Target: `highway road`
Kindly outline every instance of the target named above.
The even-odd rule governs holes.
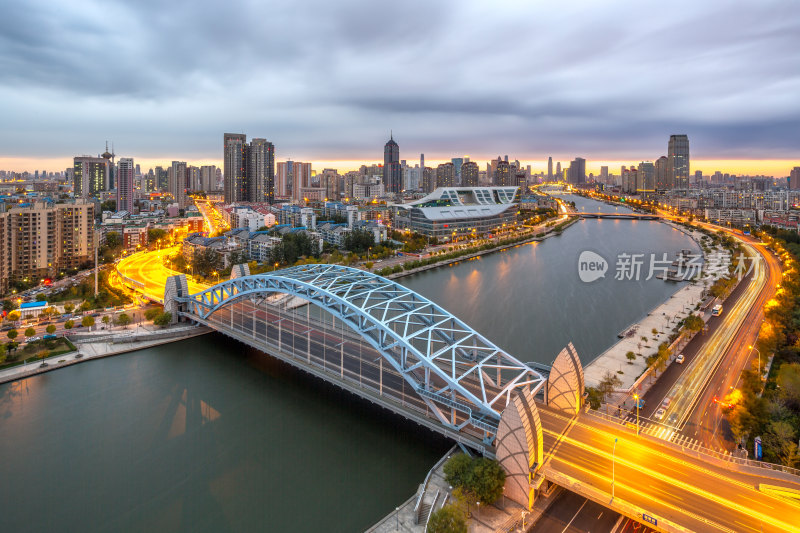
[[[686,358],[684,365],[672,363],[644,396],[645,406],[640,413],[642,417],[651,417],[665,397],[673,399],[682,391],[686,400],[691,399],[690,409],[668,409],[661,423],[680,428],[680,434],[699,442],[706,447],[714,449],[733,450],[735,445],[730,439],[727,422],[722,414],[722,407],[713,400],[724,398],[727,393],[738,386],[742,370],[747,367],[757,354],[748,348],[755,343],[763,317],[763,307],[774,294],[781,279],[782,269],[779,260],[756,239],[728,232],[743,242],[752,253],[761,258],[759,269],[755,269],[752,279],[744,279],[725,302],[725,310],[722,317],[712,317],[708,324],[708,331],[695,337],[683,351]],[[707,229],[718,230],[722,228],[702,223]],[[704,365],[695,365],[696,358],[704,358]],[[672,440],[678,438],[678,434],[670,433]]]
[[[752,361],[757,357],[757,353],[749,347],[755,344],[764,316],[763,310],[767,301],[773,297],[782,278],[782,268],[778,259],[760,243],[753,239],[742,236],[736,237],[747,241],[761,255],[766,273],[766,282],[757,297],[752,303],[741,326],[733,336],[720,364],[711,375],[700,395],[695,408],[687,419],[682,431],[685,435],[693,435],[701,442],[730,449],[734,444],[729,439],[728,423],[722,414],[722,406],[713,399],[722,400],[728,392],[738,387],[742,371],[750,366]]]
[[[656,439],[640,436],[623,426],[609,425],[590,415],[582,414],[574,421],[538,403],[543,426],[546,460],[543,466],[545,476],[563,485],[575,484],[566,488],[591,497],[600,492],[601,503],[610,502],[613,469],[615,499],[611,509],[619,510],[621,504],[632,504],[660,522],[669,521],[696,532],[781,532],[800,531],[800,506],[754,489],[764,479],[752,475],[734,472],[680,452]],[[618,440],[614,450],[614,439]]]
[[[180,272],[168,268],[164,263],[165,258],[180,251],[181,245],[176,245],[161,250],[135,253],[124,258],[117,263],[117,270],[121,275],[140,283],[129,287],[134,288],[148,298],[157,301],[163,300],[164,287],[169,276],[181,274]],[[190,280],[191,276],[187,276],[189,292],[193,294],[208,288],[208,285]]]
[[[620,518],[619,514],[606,508],[599,504],[569,491],[564,491],[550,504],[545,512],[537,521],[533,527],[529,529],[529,533],[609,533]]]

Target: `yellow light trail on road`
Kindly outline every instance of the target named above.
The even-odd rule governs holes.
[[[742,295],[733,307],[722,315],[723,323],[712,335],[692,362],[690,367],[676,381],[665,397],[673,398],[663,417],[667,421],[674,412],[680,416],[675,426],[680,427],[690,414],[692,409],[703,389],[705,384],[711,376],[713,367],[719,362],[744,321],[766,282],[766,271],[760,257],[750,245],[742,243],[750,257],[760,259],[755,261],[754,274],[746,289],[746,293]]]
[[[161,250],[148,252],[140,252],[129,256],[121,260],[117,265],[117,271],[123,276],[142,284],[142,286],[128,285],[151,300],[163,301],[164,287],[168,277],[182,273],[168,268],[163,263],[164,258],[179,251],[180,245]],[[191,294],[199,292],[209,287],[209,285],[193,281],[187,275],[188,289]]]
[[[614,460],[618,463],[678,488],[719,504],[726,508],[733,509],[748,516],[752,516],[765,523],[771,524],[783,531],[790,531],[796,528],[795,524],[788,523],[727,498],[715,495],[709,491],[694,486],[689,483],[661,473],[649,467],[645,464],[626,459],[623,454],[616,454]],[[590,452],[610,461],[612,460],[612,453],[565,435],[563,440],[571,445]],[[626,439],[621,442],[633,449],[631,453],[636,454],[636,448],[653,452],[653,450],[648,450],[648,446],[631,439]],[[559,434],[550,430],[543,430],[547,433],[557,437]],[[555,456],[554,461],[563,461]],[[748,488],[754,492],[758,492],[752,487]]]

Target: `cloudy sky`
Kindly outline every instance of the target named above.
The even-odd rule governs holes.
[[[117,153],[148,163],[176,159],[198,163],[220,161],[223,131],[266,137],[275,143],[278,157],[349,166],[351,161],[378,161],[391,128],[405,158],[436,160],[465,154],[481,161],[501,153],[534,164],[550,155],[563,161],[579,155],[593,162],[651,160],[665,153],[669,133],[688,133],[694,158],[785,175],[800,158],[800,1],[673,0],[668,2],[573,0],[568,1],[310,0],[176,0],[172,1],[4,0],[0,29],[0,169],[65,168],[73,155],[100,153],[105,140],[114,141]]]

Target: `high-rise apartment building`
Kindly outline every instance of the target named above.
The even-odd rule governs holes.
[[[790,171],[789,182],[789,189],[800,189],[800,166],[794,168]]]
[[[507,186],[512,185],[512,174],[511,167],[508,162],[503,160],[498,157],[498,159],[492,162],[494,167],[493,182],[494,186]]]
[[[120,158],[117,173],[117,195],[116,199],[118,211],[127,211],[133,215],[134,195],[134,179],[135,171],[134,160],[131,158]]]
[[[456,185],[455,168],[454,164],[452,162],[449,162],[438,165],[436,172],[436,187],[452,187]]]
[[[216,190],[217,168],[215,165],[200,166],[200,184],[201,190],[206,192]]]
[[[274,145],[263,138],[254,138],[251,142],[247,143],[245,134],[237,134],[225,133],[224,138],[224,197],[226,203],[245,202],[274,202],[275,188],[275,176]],[[204,186],[208,185],[211,191],[211,183],[203,182]]]
[[[479,169],[478,164],[472,161],[467,161],[461,167],[461,185],[465,187],[477,187],[479,184]]]
[[[168,191],[173,197],[181,209],[186,207],[187,203],[186,197],[187,179],[187,166],[186,162],[176,161],[172,161],[172,165],[169,174],[169,182]]]
[[[168,175],[168,170],[160,166],[156,166],[154,171],[157,189],[163,192],[167,191],[169,186]]]
[[[94,219],[94,203],[78,201],[70,204],[48,204],[44,202],[37,202],[29,206],[12,208],[0,215],[0,289],[7,290],[10,280],[32,277],[38,278],[53,277],[58,273],[68,269],[77,268],[90,261],[93,255],[94,237],[93,229]]]
[[[110,164],[108,159],[101,157],[80,156],[74,158],[73,177],[73,189],[75,196],[84,199],[98,197],[100,192],[106,190],[106,185],[110,179]]]
[[[655,165],[651,162],[641,162],[637,170],[636,183],[636,192],[640,194],[643,193],[650,193],[654,192],[656,183],[655,174]]]
[[[674,188],[674,185],[669,175],[668,160],[666,156],[661,156],[654,162],[655,172],[655,188],[661,190],[665,190]]]
[[[247,201],[252,202],[263,202],[274,203],[275,174],[274,145],[263,138],[253,138],[247,151],[246,177]]]
[[[399,156],[399,146],[393,139],[393,135],[390,135],[390,140],[384,145],[384,150],[383,182],[386,192],[391,194],[400,193],[402,189],[402,174]]]
[[[224,200],[227,204],[244,201],[248,201],[247,190],[246,174],[247,154],[247,149],[246,134],[225,133],[223,138],[224,182]]]
[[[609,181],[608,166],[601,166],[600,173],[600,179],[601,183],[608,184]]]
[[[157,190],[157,184],[154,169],[149,169],[147,173],[144,177],[142,187],[144,191],[148,193],[153,192]]]
[[[689,141],[688,136],[684,134],[678,135],[671,135],[668,144],[668,174],[674,188],[684,189],[689,188],[690,163]]]
[[[424,192],[429,193],[433,191],[436,187],[436,172],[433,168],[429,167],[424,167],[423,171],[422,184],[422,188]]]

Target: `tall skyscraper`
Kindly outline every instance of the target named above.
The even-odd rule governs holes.
[[[608,171],[608,166],[601,166],[600,173],[600,179],[601,183],[608,184],[609,180]]]
[[[253,202],[265,202],[274,203],[275,166],[274,157],[274,145],[262,138],[254,138],[250,143],[246,168],[246,174],[248,201]]]
[[[438,165],[436,172],[436,187],[452,187],[456,186],[455,179],[455,168],[452,162],[449,162]]]
[[[423,169],[424,171],[425,165],[425,160],[424,153],[421,153],[420,156],[420,169]]]
[[[228,204],[238,202],[247,201],[248,197],[247,192],[246,172],[247,152],[246,134],[242,134],[224,133],[224,201]]]
[[[172,165],[169,174],[169,182],[168,191],[173,197],[181,209],[186,207],[186,192],[187,170],[187,166],[186,162],[176,161],[172,161]]]
[[[675,188],[683,189],[688,188],[689,184],[690,166],[689,140],[687,135],[683,134],[671,135],[668,144],[668,175]]]
[[[169,185],[168,180],[168,171],[160,166],[155,167],[155,174],[156,186],[158,190],[163,192],[168,190]]]
[[[110,162],[107,158],[99,157],[79,156],[74,158],[73,175],[73,189],[75,196],[85,199],[98,196],[100,192],[104,190],[109,180],[110,166]]]
[[[462,166],[464,162],[464,158],[452,158],[451,161],[453,163],[455,171],[455,176],[456,184],[462,184]]]
[[[552,157],[550,156],[548,157],[547,170],[547,181],[552,181],[553,179],[553,164]]]
[[[402,175],[399,156],[399,147],[390,134],[390,140],[385,144],[384,151],[383,182],[386,192],[391,193],[399,193],[402,189]]]
[[[119,162],[117,178],[117,195],[116,199],[118,211],[127,211],[133,215],[134,195],[134,179],[135,171],[134,160],[131,158],[121,158]]]
[[[557,181],[561,181],[562,175],[561,163],[557,161],[556,168],[555,177]]]
[[[431,193],[436,187],[436,174],[434,170],[430,167],[424,167],[423,171],[422,186],[424,193]]]
[[[461,168],[461,185],[465,187],[477,187],[479,184],[479,168],[476,162],[469,161],[464,163]]]
[[[493,184],[496,186],[507,186],[512,185],[512,171],[511,167],[507,161],[498,158],[495,168],[493,179]]]
[[[108,142],[106,142],[106,149],[104,153],[100,156],[108,162],[108,171],[104,185],[102,190],[112,190],[115,188],[116,180],[116,176],[115,171],[116,167],[115,162],[115,156],[114,152],[113,147],[110,153],[108,147]]]
[[[145,177],[143,187],[144,191],[149,193],[157,190],[156,178],[153,169],[149,169],[149,170]]]
[[[581,184],[586,182],[585,159],[581,158],[575,158],[571,163],[569,168],[568,177],[568,183],[573,184]]]

